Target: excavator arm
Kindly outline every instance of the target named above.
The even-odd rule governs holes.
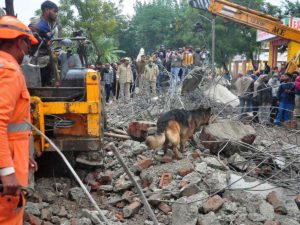
[[[285,25],[281,22],[279,18],[271,16],[259,11],[253,10],[243,6],[224,0],[190,0],[189,3],[191,7],[199,9],[207,10],[211,13],[237,22],[258,29],[281,37],[287,39],[291,40],[295,42],[300,43],[300,31],[296,30]]]

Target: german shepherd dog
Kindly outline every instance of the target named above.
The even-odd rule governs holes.
[[[165,152],[170,142],[171,143],[176,159],[181,159],[180,154],[178,151],[178,145],[180,145],[180,150],[182,153],[186,142],[192,137],[195,132],[199,130],[202,125],[208,125],[210,120],[211,114],[211,108],[201,106],[197,109],[191,110],[189,111],[181,109],[175,109],[165,113],[158,119],[157,124],[157,130],[156,135],[148,136],[146,140],[146,145],[151,149],[156,149],[164,145]]]

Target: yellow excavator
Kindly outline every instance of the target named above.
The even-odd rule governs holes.
[[[224,0],[190,0],[189,3],[191,7],[198,9],[206,10],[213,14],[213,15],[217,15],[237,22],[275,35],[292,41],[300,44],[300,31],[284,25],[280,19],[276,17],[269,15],[259,11],[253,10],[243,6]],[[299,58],[299,49],[297,49],[298,54],[294,55],[292,60],[288,64],[286,72],[292,72],[297,69],[297,66]]]

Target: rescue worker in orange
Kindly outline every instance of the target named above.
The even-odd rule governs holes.
[[[37,168],[35,162],[30,163],[29,154],[29,141],[31,134],[31,130],[29,125],[25,121],[30,121],[30,104],[29,93],[26,85],[25,78],[20,67],[24,56],[28,53],[30,46],[38,42],[31,32],[29,28],[16,18],[11,16],[0,17],[0,144],[1,142],[0,151],[0,225],[23,225],[23,219],[25,200],[21,190],[27,187],[29,166]]]

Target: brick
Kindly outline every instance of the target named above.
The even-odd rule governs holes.
[[[132,201],[133,203],[133,197],[131,197],[135,195],[135,193],[131,191],[125,191],[123,195],[122,194],[122,198],[127,200],[127,201],[131,203]]]
[[[148,130],[152,127],[155,127],[156,125],[155,123],[147,121],[133,121],[129,124],[127,132],[130,136],[134,138],[136,138],[142,141],[144,141],[146,138],[148,134]]]
[[[123,210],[124,218],[128,218],[130,217],[137,212],[138,212],[139,208],[141,207],[141,203],[136,201],[134,202],[129,205],[125,207],[124,208]]]
[[[196,150],[192,152],[192,157],[195,158],[193,159],[200,158],[202,153],[201,152],[199,149],[196,149]]]
[[[144,159],[138,161],[136,165],[135,165],[139,171],[141,171],[145,169],[150,167],[151,166],[153,162],[152,160],[148,158],[144,158]]]
[[[179,168],[178,174],[183,177],[190,173],[194,170],[192,167],[185,167],[180,169]]]
[[[31,225],[41,225],[42,221],[38,218],[31,214],[28,214],[29,222]]]
[[[101,184],[99,182],[95,181],[91,181],[88,183],[88,187],[89,186],[92,188],[90,189],[94,191],[98,190]]]
[[[167,204],[163,202],[161,202],[158,207],[160,210],[166,214],[167,214],[172,211],[171,205],[170,207],[168,204]]]
[[[215,212],[216,212],[223,206],[224,202],[224,200],[218,195],[216,195],[210,198],[204,203],[203,208],[204,213],[208,213],[212,211]]]
[[[161,162],[166,163],[171,163],[173,160],[174,159],[170,156],[164,155],[161,160]]]
[[[115,215],[116,219],[121,222],[124,222],[125,221],[123,212],[117,212]]]
[[[159,187],[162,188],[170,184],[172,180],[172,173],[164,173],[161,177],[159,184]]]
[[[285,215],[287,214],[287,210],[280,199],[279,198],[276,192],[274,191],[270,192],[267,196],[267,200],[266,198],[267,202],[268,202],[272,205],[273,205],[275,213],[282,214],[280,215]]]

